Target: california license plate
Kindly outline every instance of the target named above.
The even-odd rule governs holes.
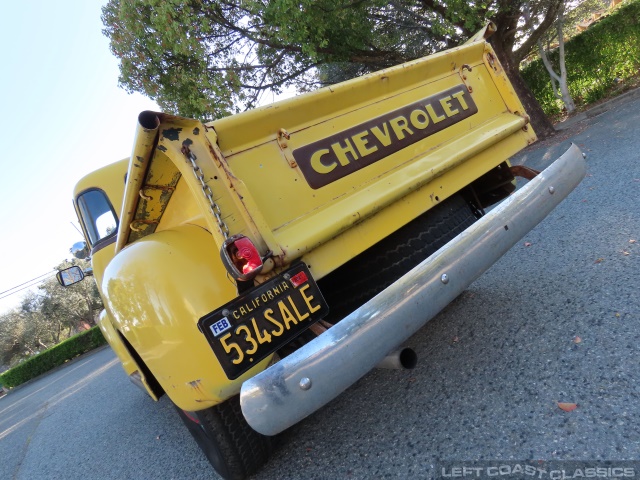
[[[198,323],[199,328],[205,335],[228,378],[232,380],[240,376],[261,360],[292,340],[314,323],[328,314],[329,309],[320,291],[305,264],[300,263],[284,273],[255,288],[222,307],[201,318]]]

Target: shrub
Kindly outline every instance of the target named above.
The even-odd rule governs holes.
[[[11,388],[19,385],[42,374],[47,372],[56,367],[81,354],[107,343],[97,326],[72,337],[49,349],[39,354],[32,357],[0,375],[0,385]]]
[[[566,43],[565,48],[569,90],[577,106],[589,105],[608,95],[618,84],[637,76],[640,70],[640,0],[635,0],[628,3]],[[522,75],[546,113],[551,115],[561,112],[563,103],[554,97],[549,76],[541,60],[537,59],[522,70]],[[556,50],[549,55],[551,61],[554,65],[558,65],[559,52]]]

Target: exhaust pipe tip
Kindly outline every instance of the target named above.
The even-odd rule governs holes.
[[[408,370],[413,369],[417,364],[418,358],[416,353],[412,348],[404,347],[387,355],[377,366],[377,368]]]

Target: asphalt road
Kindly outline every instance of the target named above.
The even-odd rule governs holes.
[[[429,478],[439,471],[441,461],[496,460],[639,460],[640,452],[640,100],[635,100],[581,123],[554,140],[560,144],[540,145],[517,159],[534,168],[543,168],[559,155],[572,139],[588,154],[588,175],[576,191],[530,234],[410,341],[421,360],[413,371],[374,370],[332,403],[279,436],[279,446],[269,464],[254,479],[306,478],[311,479]],[[129,382],[108,348],[0,398],[0,479],[205,479],[214,476],[166,398],[155,404]],[[556,402],[577,403],[575,411],[561,411]]]

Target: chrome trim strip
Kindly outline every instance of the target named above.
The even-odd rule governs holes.
[[[516,243],[550,213],[580,182],[587,172],[584,158],[577,146],[573,145],[563,155],[531,181],[505,200],[486,215],[400,279],[319,337],[274,365],[243,383],[240,398],[243,413],[250,426],[264,435],[275,435],[301,420],[326,404],[372,369],[390,352],[397,348],[462,292]]]

